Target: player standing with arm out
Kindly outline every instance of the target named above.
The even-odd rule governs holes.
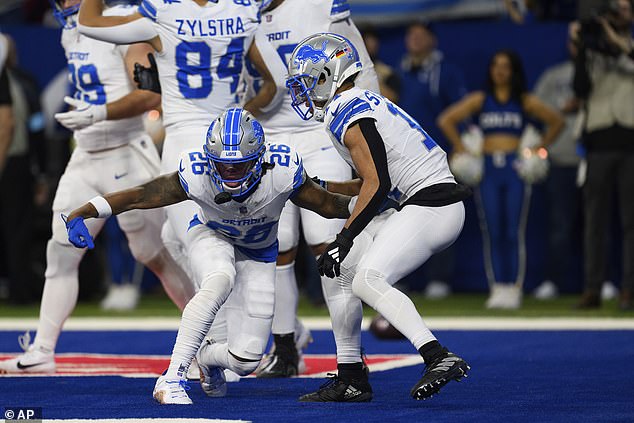
[[[308,208],[328,218],[346,218],[351,197],[328,193],[307,177],[300,158],[289,146],[281,144],[264,144],[264,135],[261,125],[246,110],[234,108],[222,114],[208,129],[204,151],[194,150],[181,152],[178,171],[159,177],[141,186],[107,195],[82,206],[69,215],[69,238],[77,247],[84,247],[92,241],[83,223],[86,218],[124,212],[128,210],[161,207],[191,199],[197,204],[197,210],[189,224],[189,254],[194,274],[200,289],[185,308],[169,367],[165,375],[157,379],[153,397],[162,404],[192,404],[185,391],[185,375],[195,354],[201,370],[201,385],[206,394],[213,397],[224,396],[227,390],[222,369],[229,369],[242,376],[250,374],[260,361],[270,335],[274,298],[275,261],[278,250],[277,234],[279,217],[288,198],[299,206]],[[227,312],[228,338],[226,343],[211,342],[208,338],[200,348],[221,306]]]
[[[344,183],[327,183],[330,191],[358,192],[355,205],[343,228],[318,261],[320,273],[332,278],[333,292],[341,298],[331,316],[337,347],[338,375],[316,392],[302,396],[299,401],[322,402],[359,402],[372,400],[372,390],[362,366],[360,351],[360,331],[362,312],[359,299],[371,306],[410,340],[426,362],[426,372],[410,391],[413,398],[422,399],[432,395],[448,382],[462,378],[469,369],[467,363],[444,348],[426,326],[411,300],[392,285],[424,263],[429,257],[452,244],[461,232],[464,220],[464,207],[462,202],[470,193],[468,189],[456,183],[448,167],[445,153],[412,118],[388,100],[378,94],[356,87],[354,81],[362,66],[356,49],[349,41],[335,34],[324,33],[312,36],[301,42],[294,51],[289,62],[289,76],[287,82],[296,112],[303,118],[323,120],[335,149],[357,172],[361,179]],[[390,192],[400,201],[398,210],[376,215]]]
[[[183,0],[179,1],[143,0],[138,12],[124,17],[103,16],[102,0],[84,0],[80,11],[79,29],[81,33],[94,38],[115,43],[146,42],[154,48],[162,93],[163,116],[166,133],[162,156],[161,173],[177,171],[180,152],[187,149],[197,148],[211,121],[229,107],[237,105],[236,93],[246,54],[264,77],[263,88],[244,108],[257,116],[276,100],[277,86],[283,86],[283,77],[275,83],[266,63],[276,63],[268,58],[276,54],[267,42],[253,37],[259,21],[259,6],[254,0]],[[186,201],[167,208],[168,221],[163,230],[163,238],[169,251],[184,269],[189,269],[189,264],[186,256],[187,226],[195,209],[194,202]]]
[[[256,372],[258,377],[289,377],[301,372],[300,360],[302,347],[307,343],[310,335],[306,329],[296,325],[296,312],[298,300],[298,291],[294,267],[301,224],[304,236],[314,255],[318,257],[343,227],[344,220],[327,220],[309,210],[301,209],[289,201],[281,214],[279,238],[280,254],[277,261],[275,310],[272,327],[274,338],[274,351]],[[369,55],[363,46],[361,35],[350,18],[350,10],[347,0],[267,0],[262,3],[262,20],[256,33],[270,42],[277,53],[277,61],[285,66],[278,77],[285,78],[288,59],[296,45],[312,34],[329,31],[339,33],[362,46],[360,53],[364,67],[357,81],[361,87],[374,91],[378,91],[378,81]],[[325,132],[322,122],[301,120],[293,110],[290,97],[286,95],[283,102],[276,107],[258,117],[270,142],[289,145],[299,152],[308,174],[332,181],[345,181],[351,179],[351,167],[336,153]],[[248,96],[258,92],[262,81],[257,72],[247,63]],[[322,286],[326,290],[333,286],[322,276]],[[338,297],[326,295],[336,302]]]
[[[135,90],[132,81],[133,63],[146,58],[147,48],[143,45],[121,46],[94,40],[79,34],[76,27],[76,15],[81,0],[58,0],[54,5],[55,14],[63,25],[62,42],[68,62],[69,76],[75,91],[74,96],[65,100],[77,109],[55,115],[59,122],[73,131],[77,146],[60,180],[53,204],[52,238],[47,244],[47,265],[37,333],[33,345],[28,346],[28,338],[21,341],[27,353],[0,363],[0,371],[11,373],[42,372],[55,372],[54,352],[62,326],[75,307],[79,290],[78,267],[85,251],[73,248],[68,241],[64,224],[60,217],[87,200],[103,193],[140,184],[158,175],[160,159],[151,139],[144,131],[141,113],[158,106],[159,96],[147,91]],[[181,310],[194,294],[194,287],[161,243],[161,227],[165,219],[163,210],[130,212],[118,217],[120,226],[126,233],[132,254],[136,259],[150,268],[160,279],[168,294]],[[134,11],[131,7],[117,6],[104,12],[109,16],[120,16]],[[97,236],[104,223],[103,219],[89,222],[88,228],[92,236]]]

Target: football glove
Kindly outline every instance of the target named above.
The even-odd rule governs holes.
[[[325,251],[319,258],[317,262],[318,268],[320,275],[332,278],[340,276],[340,265],[348,254],[353,245],[352,235],[349,229],[344,228],[337,236],[334,242],[328,245]]]
[[[161,88],[158,71],[155,59],[153,54],[148,53],[148,59],[150,63],[150,67],[146,67],[138,63],[134,63],[134,80],[137,84],[138,88],[144,90],[148,90],[156,93],[161,94]]]
[[[67,230],[69,240],[75,247],[80,248],[84,248],[88,247],[90,249],[94,248],[94,244],[93,239],[84,223],[84,219],[81,217],[77,217],[68,222],[63,214],[62,219],[64,220]]]
[[[107,118],[107,108],[105,104],[94,104],[86,103],[80,100],[68,96],[63,99],[68,104],[76,109],[67,112],[55,114],[55,117],[60,124],[73,131],[83,129]]]

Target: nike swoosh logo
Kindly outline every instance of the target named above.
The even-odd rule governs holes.
[[[114,177],[117,180],[127,175],[129,173],[125,172],[127,173],[119,174],[120,175],[115,174]]]
[[[182,160],[180,160],[179,165],[179,172],[183,172],[185,169],[182,163]]]
[[[37,366],[44,364],[45,364],[44,362],[40,363],[38,363],[27,365],[25,365],[21,364],[18,360],[17,364],[17,368],[23,370]]]
[[[300,159],[298,154],[296,152],[296,160],[294,160],[294,164],[297,165],[299,165],[301,161],[301,159]]]
[[[322,152],[323,151],[334,148],[334,146],[330,145],[332,146],[322,147],[321,148]]]
[[[341,104],[339,104],[333,113],[332,111],[331,114],[333,117],[337,115],[341,106]]]

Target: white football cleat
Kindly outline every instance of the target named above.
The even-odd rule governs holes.
[[[217,367],[207,366],[201,356],[204,354],[204,350],[212,344],[206,339],[198,352],[196,357],[200,371],[200,385],[205,394],[210,397],[224,397],[227,392],[227,386],[225,376],[224,369]]]
[[[34,345],[29,345],[30,339],[30,335],[27,331],[24,335],[19,336],[18,340],[20,345],[25,352],[17,357],[8,360],[0,361],[0,374],[14,374],[37,373],[44,373],[51,374],[56,372],[56,366],[54,356],[54,352],[35,347]]]
[[[558,289],[556,285],[550,280],[545,280],[535,289],[534,293],[534,297],[539,300],[550,300],[554,299],[558,297]]]
[[[161,404],[166,404],[189,405],[193,403],[185,391],[190,389],[185,379],[168,379],[163,375],[157,379],[153,392],[153,398]]]

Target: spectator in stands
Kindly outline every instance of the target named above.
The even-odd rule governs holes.
[[[400,78],[392,67],[383,62],[379,58],[380,39],[376,31],[368,28],[362,31],[363,40],[370,57],[374,64],[374,68],[378,77],[381,94],[394,103],[398,103],[401,86]]]
[[[442,52],[437,49],[437,40],[432,28],[424,23],[416,22],[409,25],[406,33],[405,42],[407,53],[400,63],[400,75],[402,87],[399,97],[399,105],[426,129],[427,133],[446,151],[450,152],[451,146],[446,140],[436,123],[437,116],[451,104],[460,100],[467,92],[464,77],[460,69],[444,60]],[[440,298],[449,294],[449,283],[453,277],[455,248],[452,246],[431,258],[424,266],[426,277],[429,282],[426,289],[427,296],[433,298]]]
[[[9,85],[8,73],[6,67],[6,61],[8,54],[8,50],[9,44],[8,39],[4,35],[0,33],[0,175],[2,175],[4,170],[7,154],[13,139],[14,120],[12,108],[12,100]]]
[[[9,284],[9,301],[15,304],[28,303],[38,299],[41,288],[36,286],[31,264],[32,218],[34,206],[33,201],[33,189],[34,181],[29,151],[29,127],[31,112],[26,94],[27,82],[17,69],[17,55],[14,44],[9,37],[4,37],[8,42],[8,52],[5,66],[8,78],[14,121],[12,140],[7,152],[0,182],[0,231]]]
[[[534,292],[537,299],[551,299],[556,297],[570,272],[574,249],[574,234],[580,222],[579,216],[580,194],[576,181],[580,158],[577,153],[578,132],[575,125],[578,120],[579,100],[575,97],[572,86],[574,71],[574,59],[577,50],[573,43],[568,41],[570,59],[547,69],[538,80],[534,94],[545,103],[562,114],[565,118],[564,128],[553,144],[548,148],[550,164],[550,168],[546,186],[548,205],[548,218],[547,233],[548,247],[546,257],[545,279]]]
[[[485,258],[485,267],[491,290],[491,294],[485,305],[490,308],[518,309],[521,303],[522,289],[526,267],[525,240],[525,230],[531,195],[531,185],[540,175],[544,160],[539,159],[539,148],[550,145],[562,129],[564,122],[560,114],[527,92],[523,67],[519,56],[511,50],[503,50],[496,53],[490,62],[485,90],[472,93],[443,113],[439,118],[439,125],[454,147],[454,154],[465,154],[458,127],[459,123],[473,117],[477,119],[484,136],[483,146],[484,160],[483,178],[476,191],[483,234]],[[546,129],[536,149],[524,151],[519,156],[520,139],[529,116],[546,124]]]
[[[619,205],[622,231],[623,261],[622,287],[619,304],[622,310],[634,309],[632,294],[634,287],[634,52],[634,41],[631,35],[633,18],[632,5],[629,0],[614,0],[607,3],[592,23],[582,25],[574,22],[570,28],[570,36],[579,46],[579,54],[575,64],[574,89],[577,96],[584,99],[586,116],[583,129],[583,144],[586,150],[587,172],[583,189],[584,203],[585,290],[577,307],[583,309],[600,307],[600,287],[605,278],[608,223],[613,212],[613,198],[616,193]]]

